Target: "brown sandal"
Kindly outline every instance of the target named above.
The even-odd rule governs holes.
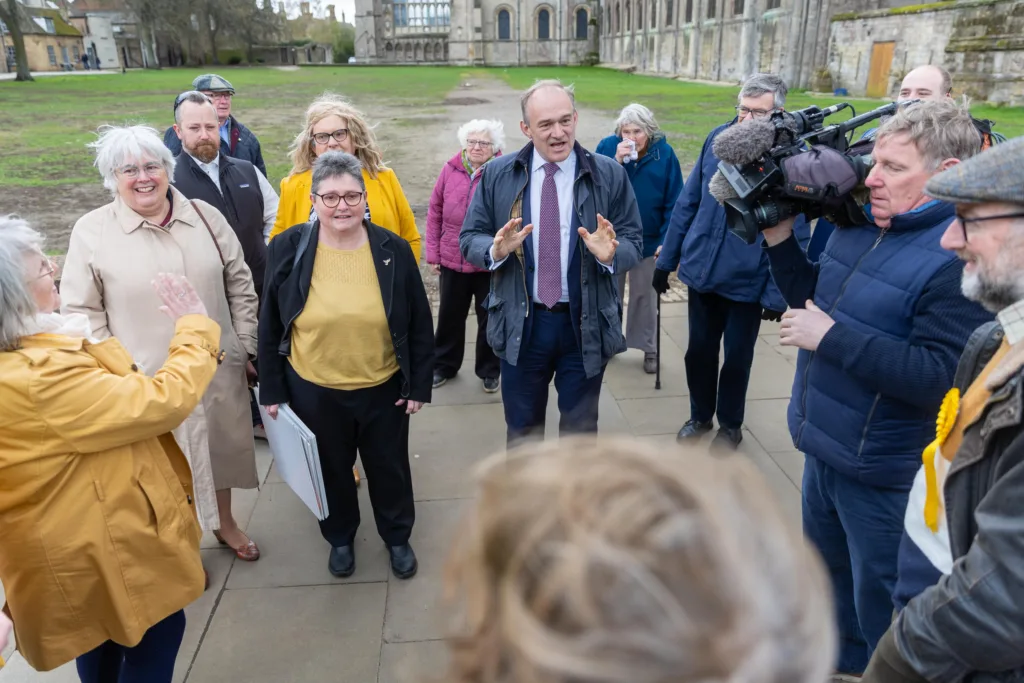
[[[235,548],[227,543],[220,534],[219,530],[214,530],[214,534],[218,542],[222,545],[231,548],[235,553],[237,558],[243,561],[250,562],[258,561],[261,555],[258,546],[250,539],[246,545],[241,548]]]

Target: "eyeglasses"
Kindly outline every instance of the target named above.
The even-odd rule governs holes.
[[[766,117],[778,110],[774,108],[770,110],[756,109],[750,109],[741,105],[735,107],[735,110],[740,119],[748,115],[755,119],[761,119]]]
[[[229,100],[233,97],[233,93],[229,92],[206,92],[207,96],[212,100]]]
[[[335,193],[320,194],[312,193],[314,196],[319,197],[325,206],[329,208],[336,208],[344,198],[345,205],[351,206],[357,206],[366,193],[358,192],[349,192],[342,195]]]
[[[348,129],[342,128],[329,133],[316,133],[312,135],[313,140],[318,144],[323,145],[327,144],[332,137],[336,142],[341,143],[347,139],[349,131]]]
[[[494,144],[490,141],[478,140],[467,140],[466,146],[469,148],[477,147],[486,148],[490,147]]]
[[[956,211],[956,217],[960,224],[963,231],[964,242],[968,242],[968,226],[972,223],[979,223],[992,220],[1024,218],[1024,212],[1020,212],[1008,214],[1003,214],[970,218],[964,216],[960,213]]]
[[[165,172],[165,168],[159,163],[152,162],[146,164],[140,168],[134,165],[125,166],[117,170],[116,173],[125,178],[132,179],[137,179],[140,175],[140,170],[145,172],[148,177],[156,177],[161,175]]]
[[[55,263],[51,260],[47,258],[47,270],[32,279],[32,281],[37,281],[46,277],[55,276],[57,269]]]

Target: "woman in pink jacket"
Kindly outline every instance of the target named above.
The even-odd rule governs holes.
[[[464,124],[457,132],[462,149],[445,164],[432,192],[427,218],[426,251],[428,263],[440,277],[440,306],[436,330],[433,387],[438,388],[456,375],[462,365],[465,348],[465,330],[470,304],[474,298],[477,317],[477,331],[475,373],[482,380],[484,392],[493,393],[499,389],[500,362],[486,341],[487,310],[486,301],[490,286],[490,274],[471,265],[463,259],[459,246],[459,235],[467,209],[485,164],[500,154],[504,144],[504,133],[501,121],[477,119]]]

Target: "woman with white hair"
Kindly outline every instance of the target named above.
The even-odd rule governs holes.
[[[674,205],[683,188],[683,178],[676,154],[665,138],[652,112],[643,105],[632,103],[622,109],[615,124],[615,133],[601,140],[596,149],[597,153],[614,158],[623,165],[630,179],[640,209],[643,231],[643,261],[628,272],[630,290],[626,320],[626,346],[644,351],[643,370],[651,375],[657,371],[656,338],[657,294],[651,285],[654,273],[655,257],[663,242]],[[627,272],[617,273],[620,296],[625,297]]]
[[[240,560],[256,561],[260,550],[238,526],[231,511],[231,489],[256,489],[255,446],[249,402],[247,372],[256,353],[257,297],[239,240],[225,218],[215,208],[200,200],[190,201],[169,184],[175,161],[154,129],[145,126],[103,127],[95,144],[97,167],[114,201],[81,217],[73,228],[62,281],[63,311],[87,315],[96,338],[119,337],[147,375],[156,371],[165,361],[173,327],[155,313],[155,296],[147,285],[157,272],[187,274],[222,332],[223,361],[202,403],[174,434],[190,463],[195,481],[196,507],[202,529],[213,531],[220,543],[231,548]]]
[[[501,121],[476,119],[461,126],[457,133],[461,148],[444,166],[432,192],[427,216],[426,249],[427,262],[439,276],[440,304],[435,341],[434,388],[442,386],[460,371],[464,356],[466,323],[470,305],[475,298],[477,325],[475,373],[482,380],[484,392],[493,393],[499,389],[500,362],[487,342],[486,335],[487,314],[486,301],[490,287],[490,273],[475,267],[464,259],[459,246],[459,235],[466,212],[485,165],[502,153],[505,137]]]
[[[201,533],[194,516],[188,464],[170,434],[197,405],[216,372],[222,331],[185,278],[155,271],[139,286],[147,290],[153,311],[164,310],[171,332],[164,341],[164,360],[147,374],[139,372],[130,354],[116,338],[98,339],[93,318],[74,313],[61,315],[54,266],[42,251],[42,236],[20,219],[0,216],[0,403],[5,407],[0,430],[0,572],[11,617],[16,625],[18,649],[31,667],[46,672],[75,659],[82,683],[170,683],[185,624],[184,609],[204,592],[204,576],[199,549]],[[0,640],[6,641],[6,631],[0,618]]]

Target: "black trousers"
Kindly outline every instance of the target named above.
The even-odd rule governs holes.
[[[442,266],[440,276],[440,304],[435,339],[435,362],[434,371],[447,378],[454,377],[462,366],[465,351],[466,323],[470,306],[474,299],[477,318],[476,355],[475,368],[476,375],[481,379],[498,378],[500,374],[500,362],[486,340],[487,311],[485,305],[490,286],[490,273],[462,273]]]
[[[76,659],[76,666],[81,683],[171,683],[175,663],[185,630],[186,618],[183,610],[179,610],[149,628],[136,646],[127,647],[109,640]]]
[[[395,406],[400,397],[400,374],[377,387],[348,391],[331,389],[305,381],[287,364],[286,379],[291,399],[289,406],[316,436],[322,470],[329,515],[320,525],[322,535],[333,546],[352,545],[360,522],[357,492],[352,471],[358,450],[366,473],[370,499],[379,535],[388,546],[398,546],[408,542],[415,519],[412,479],[409,460],[409,417],[404,406]]]
[[[744,420],[746,393],[761,320],[761,306],[756,303],[734,301],[713,293],[700,293],[690,288],[688,302],[689,324],[689,343],[685,358],[687,381],[690,393],[691,419],[709,423],[717,412],[720,427],[739,428]],[[724,336],[724,362],[719,373],[720,347]]]

